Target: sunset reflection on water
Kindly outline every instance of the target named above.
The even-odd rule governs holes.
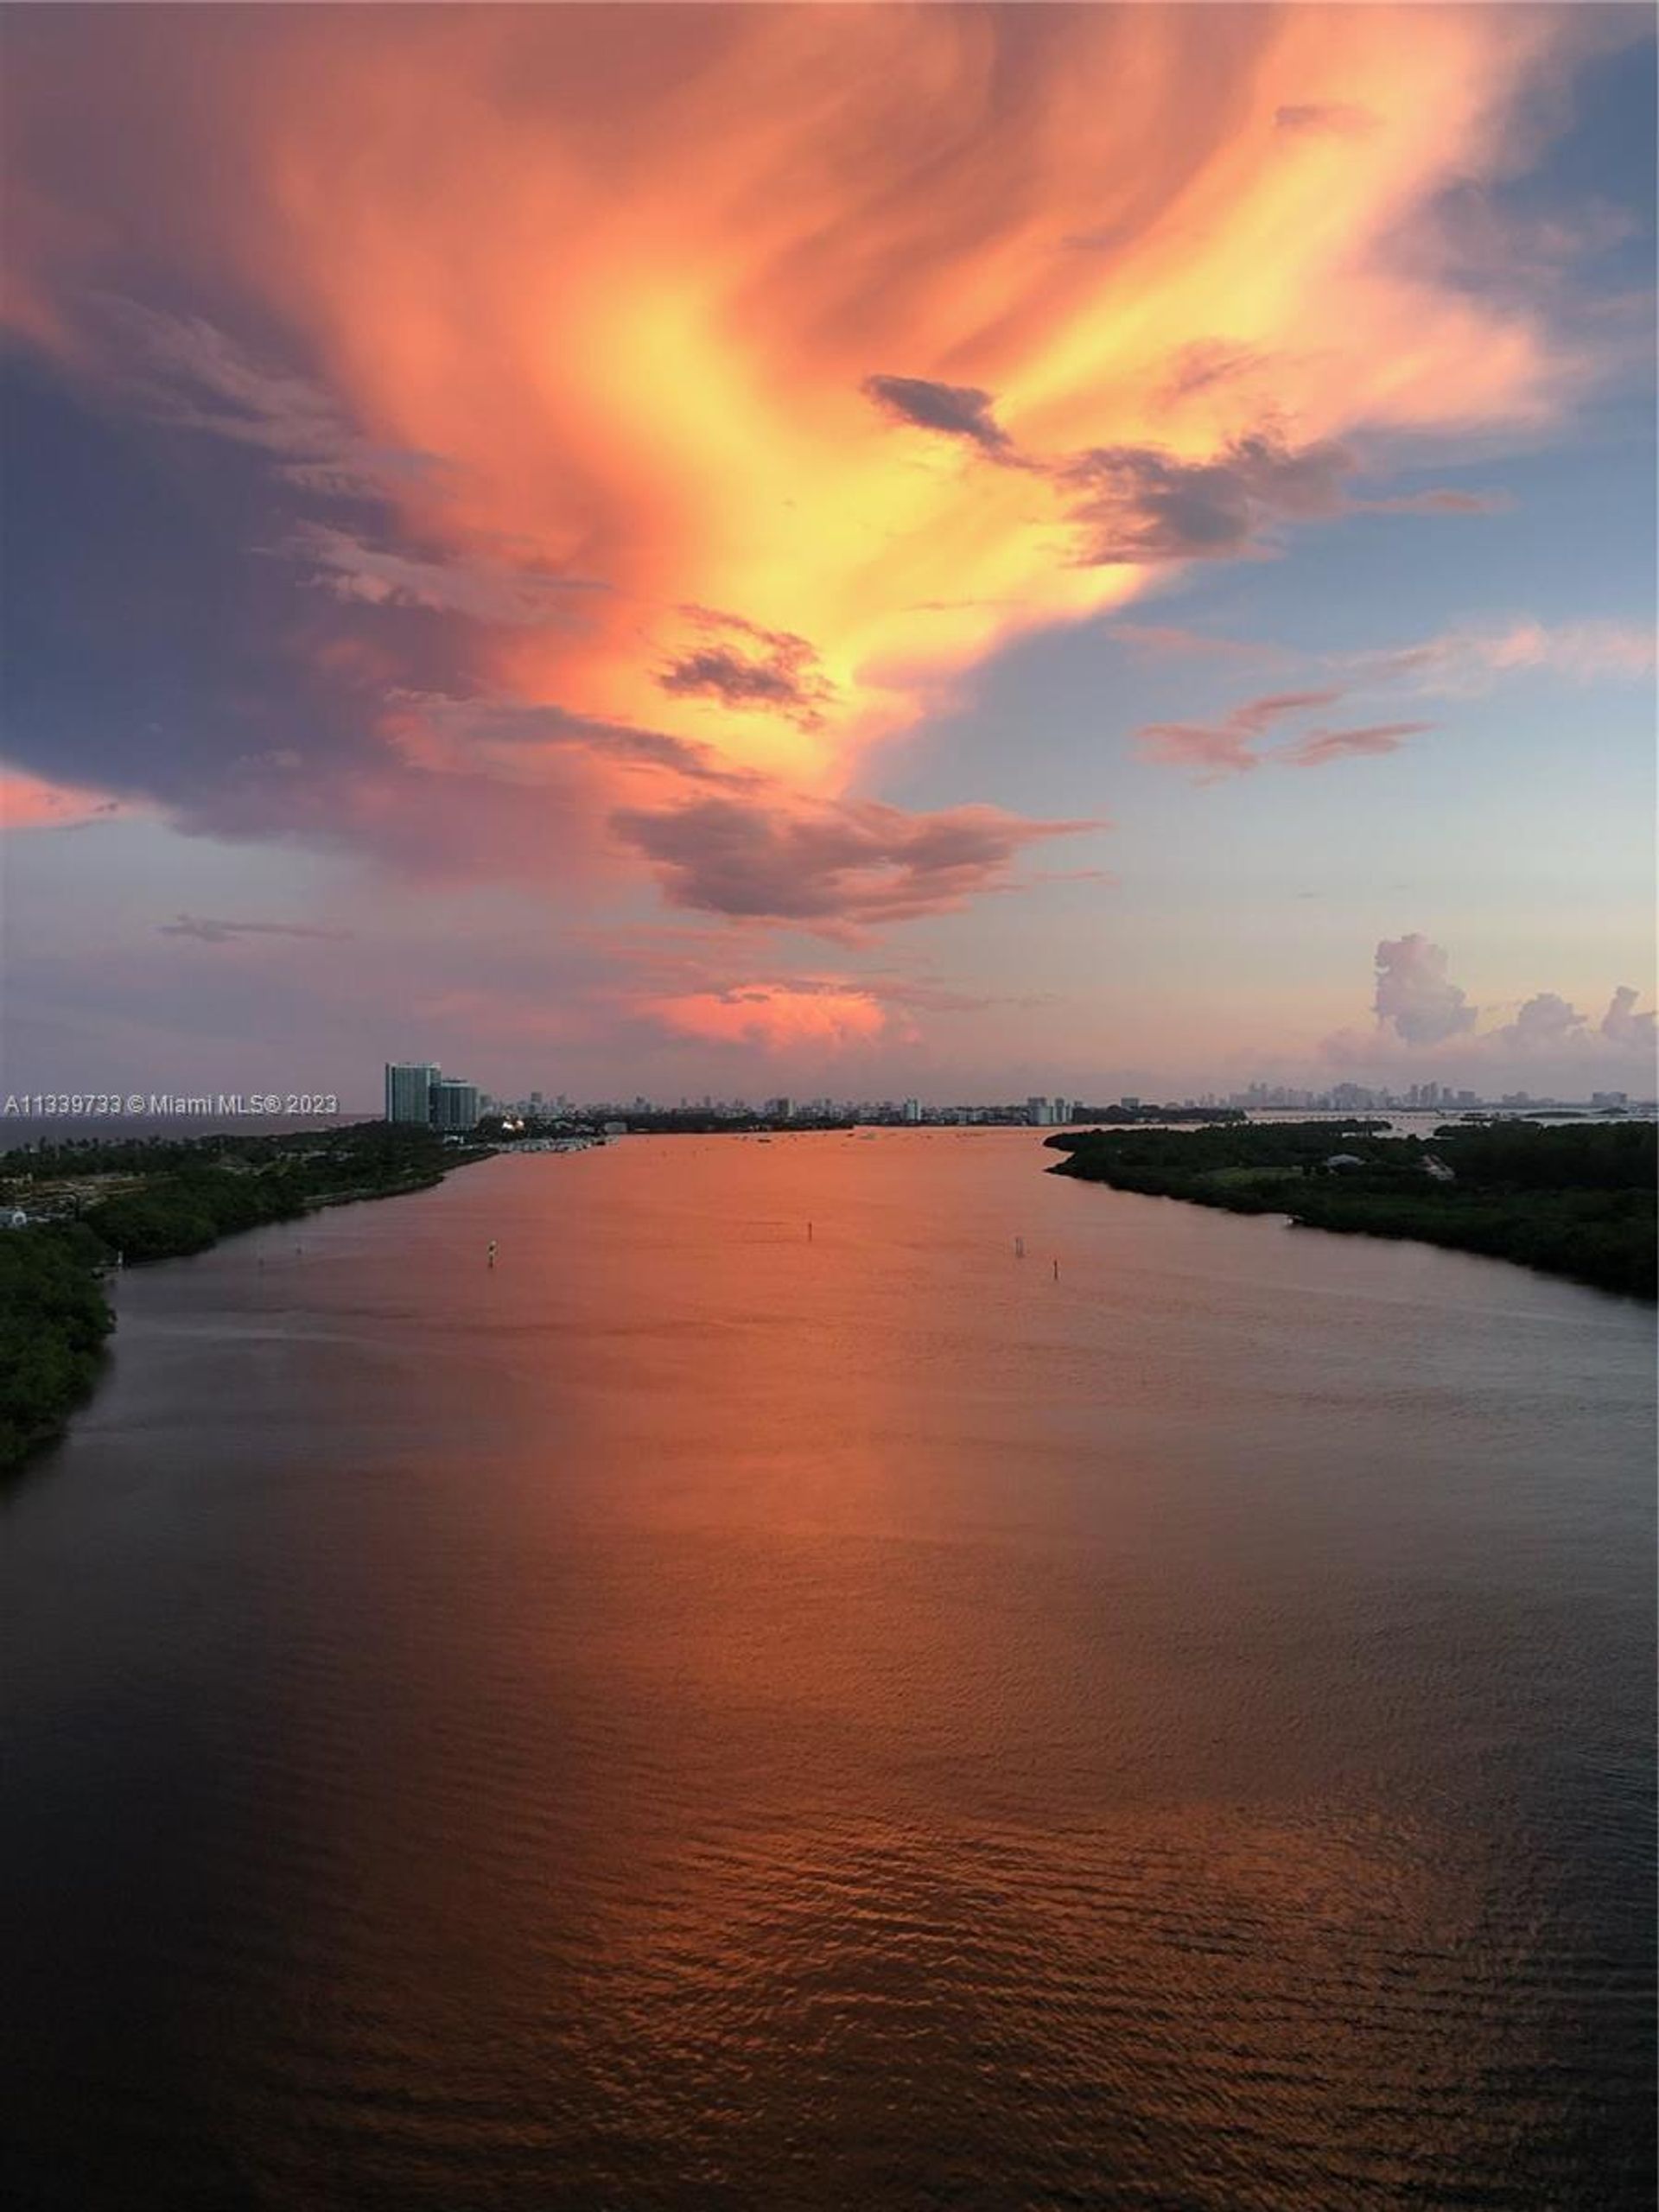
[[[1034,1138],[991,1133],[656,1140],[472,1168],[420,1198],[346,1210],[125,1280],[116,1371],[68,1444],[6,1501],[6,1877],[29,1899],[7,2031],[20,2204],[126,2207],[137,2160],[170,2207],[940,2207],[1637,2204],[1648,2159],[1646,1316],[1613,1299],[1455,1254],[1318,1236],[1048,1179]]]

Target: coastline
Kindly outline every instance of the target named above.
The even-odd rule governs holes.
[[[126,1266],[195,1255],[231,1236],[331,1207],[401,1197],[436,1186],[454,1170],[492,1155],[490,1147],[447,1147],[428,1132],[368,1123],[282,1137],[214,1136],[164,1145],[84,1143],[7,1156],[0,1169],[4,1210],[22,1211],[25,1221],[0,1231],[0,1479],[10,1476],[61,1439],[73,1416],[89,1401],[104,1371],[117,1315],[105,1288],[111,1273]]]
[[[1077,1130],[1050,1137],[1046,1147],[1066,1154],[1048,1171],[1137,1194],[1166,1198],[1239,1213],[1282,1215],[1289,1225],[1426,1243],[1497,1259],[1651,1303],[1659,1295],[1655,1249],[1655,1129],[1650,1122],[1543,1128],[1526,1122],[1447,1128],[1430,1139],[1378,1135],[1370,1123],[1322,1122],[1190,1132]]]

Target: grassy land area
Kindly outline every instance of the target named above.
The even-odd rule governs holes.
[[[1304,1226],[1426,1242],[1499,1257],[1631,1295],[1656,1297],[1656,1173],[1659,1133],[1652,1123],[1592,1124],[1557,1128],[1516,1122],[1452,1127],[1428,1139],[1383,1136],[1376,1123],[1322,1122],[1179,1131],[1067,1132],[1047,1141],[1067,1155],[1054,1171],[1135,1192],[1249,1213],[1281,1213]],[[1339,1154],[1357,1164],[1332,1166]]]
[[[480,1150],[448,1147],[426,1129],[373,1123],[286,1136],[217,1136],[183,1141],[73,1142],[0,1154],[0,1208],[27,1212],[28,1225],[0,1230],[0,1471],[55,1437],[95,1382],[113,1317],[101,1282],[107,1267],[199,1253],[229,1234],[298,1217],[321,1205],[397,1195],[435,1185],[450,1167],[486,1155]]]

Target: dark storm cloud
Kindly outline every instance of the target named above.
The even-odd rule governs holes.
[[[861,389],[886,414],[912,426],[969,440],[988,453],[1005,455],[1011,445],[1007,435],[995,421],[992,411],[995,403],[992,394],[975,387],[952,385],[927,379],[874,374],[865,379]]]
[[[505,627],[538,626],[579,619],[573,597],[605,588],[602,583],[481,552],[433,556],[382,543],[327,523],[302,523],[275,551],[309,566],[314,581],[338,598],[375,607],[415,607],[461,615],[479,623]]]
[[[604,803],[590,794],[599,754],[654,763],[696,781],[715,772],[698,747],[542,710],[530,738],[557,736],[563,752],[536,772],[552,787],[541,810],[528,806],[522,769],[502,777],[486,751],[464,742],[468,712],[496,743],[506,729],[485,676],[493,626],[437,602],[455,582],[423,574],[423,602],[404,590],[372,601],[319,590],[291,563],[260,553],[273,542],[270,449],[261,442],[178,436],[151,421],[113,420],[15,359],[5,365],[0,397],[11,435],[6,500],[0,502],[0,553],[8,582],[5,753],[16,766],[59,785],[158,803],[188,831],[359,847],[422,871],[478,864],[492,852],[513,873],[545,872],[551,836],[598,836]],[[411,699],[450,719],[432,760],[398,742]]]
[[[474,659],[476,626],[420,608],[343,607],[251,548],[270,538],[270,474],[264,455],[232,442],[178,439],[147,423],[116,422],[15,359],[0,373],[0,403],[10,430],[6,499],[0,503],[0,550],[7,581],[6,750],[16,763],[55,782],[155,799],[211,823],[225,793],[246,787],[251,766],[283,765],[300,778],[339,773],[374,756],[373,708],[389,678],[416,689],[451,688]]]
[[[99,302],[105,318],[115,326],[126,374],[137,397],[156,420],[254,448],[268,455],[289,480],[315,492],[360,499],[381,499],[401,482],[440,472],[444,463],[434,454],[378,447],[357,435],[325,389],[307,377],[257,357],[204,317],[168,314],[130,299],[110,296]]]

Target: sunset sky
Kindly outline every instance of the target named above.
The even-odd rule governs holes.
[[[431,1058],[497,1091],[994,1097],[1227,1089],[1252,1077],[1653,1094],[1654,55],[1645,7],[891,6],[17,9],[5,26],[5,1090],[306,1090],[372,1109],[384,1058]]]

